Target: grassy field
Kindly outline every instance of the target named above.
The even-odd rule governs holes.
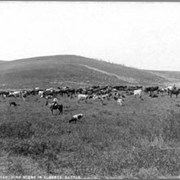
[[[151,98],[147,95],[144,95],[144,100],[130,96],[125,97],[124,106],[118,106],[114,100],[107,101],[106,99],[103,106],[99,100],[84,102],[77,102],[77,98],[74,99],[58,97],[60,101],[64,106],[64,114],[59,116],[57,111],[52,115],[50,109],[45,104],[45,100],[36,96],[28,96],[25,102],[21,98],[13,99],[15,98],[0,99],[0,175],[52,175],[90,177],[127,177],[150,178],[176,176],[180,175],[180,106],[180,99],[175,97],[171,98],[167,95],[156,98]],[[68,122],[72,115],[83,112],[84,117],[75,124],[69,124]],[[9,107],[9,101],[15,101],[21,106]]]

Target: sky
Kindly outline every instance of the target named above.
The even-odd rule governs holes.
[[[12,60],[40,56],[64,54],[70,54],[79,55],[87,57],[99,59],[141,69],[162,70],[171,70],[180,71],[180,3],[176,2],[87,2],[47,2],[6,2],[0,1],[0,60]]]

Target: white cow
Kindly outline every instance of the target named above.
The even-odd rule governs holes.
[[[44,91],[39,91],[38,94],[41,98],[43,97],[44,93]]]
[[[122,103],[124,100],[120,98],[117,100],[117,104],[121,106],[122,106]]]
[[[94,94],[92,99],[95,100],[99,98],[99,96],[95,95]]]
[[[9,96],[20,97],[21,93],[21,91],[12,91],[14,92],[10,92],[9,95]]]
[[[174,86],[169,86],[164,89],[168,90],[172,90],[176,87]]]
[[[50,88],[46,89],[46,91],[53,92],[54,91],[53,88]]]
[[[87,100],[88,95],[82,94],[78,94],[77,98],[78,96],[78,102],[81,100]]]
[[[78,119],[82,118],[83,116],[83,114],[81,113],[79,114],[73,115],[73,118]]]
[[[73,115],[71,119],[70,118],[69,123],[74,122],[76,123],[78,119],[79,121],[83,116],[83,114],[81,113],[79,114]]]
[[[137,89],[139,90],[134,90],[134,95],[135,97],[138,96],[141,98],[142,96],[142,89]]]
[[[108,97],[109,95],[110,94],[106,94],[98,96],[102,99],[104,99]]]

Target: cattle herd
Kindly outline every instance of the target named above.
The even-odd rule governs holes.
[[[68,97],[71,99],[76,98],[79,104],[82,100],[83,101],[87,103],[89,99],[94,100],[98,100],[103,104],[101,105],[105,105],[104,100],[108,100],[112,99],[116,101],[118,106],[122,106],[124,101],[127,96],[131,96],[132,94],[135,98],[139,97],[142,101],[145,94],[149,95],[149,97],[155,98],[159,96],[159,95],[163,96],[166,92],[171,98],[173,94],[174,94],[177,98],[180,92],[180,88],[178,88],[174,85],[175,86],[169,86],[164,88],[157,86],[102,86],[92,86],[83,88],[79,88],[61,87],[44,89],[37,87],[32,89],[12,90],[1,90],[0,92],[0,96],[5,99],[10,97],[14,97],[14,100],[9,102],[9,106],[17,106],[20,104],[17,104],[16,99],[18,97],[22,98],[24,102],[29,95],[38,96],[41,98],[45,98],[46,100],[46,104],[50,109],[53,115],[53,110],[59,110],[59,114],[63,113],[63,104],[60,104],[58,98],[61,97]],[[73,115],[72,118],[69,122],[75,122],[83,117],[83,114],[76,114],[78,115]],[[48,101],[52,101],[51,103]]]

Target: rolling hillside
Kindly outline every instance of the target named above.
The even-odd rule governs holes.
[[[64,85],[75,86],[85,86],[98,84],[101,85],[120,85],[137,84],[148,85],[163,84],[171,81],[165,76],[160,75],[149,71],[141,70],[120,65],[110,63],[103,61],[88,58],[80,56],[70,55],[57,55],[53,56],[38,57],[16,60],[3,63],[3,61],[0,61],[0,88],[25,88],[38,86],[43,87],[55,87]]]
[[[0,64],[5,63],[7,62],[5,61],[1,61],[0,59]]]
[[[168,80],[168,82],[171,82],[171,84],[177,84],[175,85],[180,86],[180,71],[148,71],[154,74],[159,76]]]

